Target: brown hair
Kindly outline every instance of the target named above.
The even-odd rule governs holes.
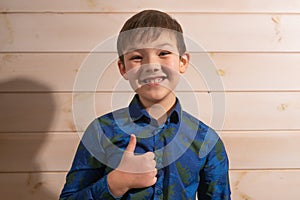
[[[186,52],[186,48],[183,36],[183,32],[180,24],[168,14],[160,11],[154,10],[145,10],[136,14],[127,20],[120,31],[117,42],[117,48],[120,60],[123,62],[123,53],[124,47],[133,41],[136,41],[155,40],[160,36],[162,30],[168,30],[175,34],[177,41],[177,47],[180,55]]]

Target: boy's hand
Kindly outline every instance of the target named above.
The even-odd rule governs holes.
[[[155,184],[157,180],[156,175],[157,174],[156,163],[154,159],[154,152],[148,152],[144,154],[140,155],[134,155],[134,151],[136,146],[136,137],[132,134],[128,145],[124,153],[120,163],[117,169],[108,174],[108,183],[111,193],[116,196],[121,196],[125,194],[129,189],[134,188],[142,188],[151,186]]]

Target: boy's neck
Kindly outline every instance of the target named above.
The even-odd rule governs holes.
[[[166,121],[169,114],[172,109],[175,105],[176,101],[176,97],[174,93],[172,96],[171,94],[168,98],[161,101],[155,102],[147,101],[146,99],[140,98],[140,101],[141,103],[149,114],[150,116],[156,120],[157,120],[158,124],[162,124]]]

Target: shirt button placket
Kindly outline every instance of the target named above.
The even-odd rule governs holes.
[[[162,167],[163,169],[162,162],[162,156],[160,151],[156,151],[155,154],[156,166],[158,170],[157,179],[157,181],[155,185],[154,192],[154,199],[157,200],[163,199],[163,192],[162,188],[163,176],[163,172]],[[158,149],[162,148],[159,139],[159,132],[162,131],[163,128],[161,127],[157,129],[154,132],[155,136],[154,134],[155,141],[154,142],[155,145],[154,150],[158,150]]]
[[[156,186],[155,188],[155,192],[154,199],[157,200],[163,199],[163,192],[161,187]]]

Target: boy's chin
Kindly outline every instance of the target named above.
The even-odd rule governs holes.
[[[146,99],[149,101],[156,102],[158,102],[165,99],[171,94],[174,94],[173,90],[170,90],[166,88],[162,88],[158,89],[159,88],[153,89],[155,88],[144,90],[144,88],[140,88],[135,91],[141,98]]]
[[[140,87],[135,90],[134,91],[138,94],[142,94],[155,97],[163,96],[169,93],[174,92],[174,89],[172,89],[168,87],[162,86],[164,85],[150,86],[148,85],[144,85]]]

